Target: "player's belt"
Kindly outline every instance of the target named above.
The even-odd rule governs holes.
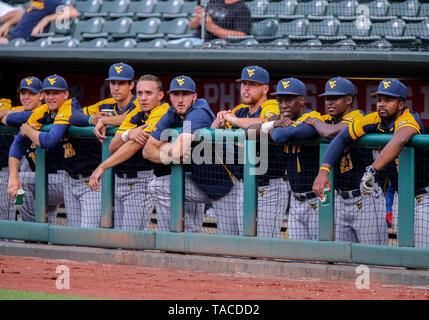
[[[115,173],[117,177],[122,178],[126,178],[124,179],[131,178],[136,178],[137,176],[137,172],[132,172],[134,173]]]
[[[429,193],[429,187],[427,187],[425,188],[419,189],[419,190],[415,192],[415,194],[416,196],[424,194]]]
[[[341,197],[345,200],[360,196],[361,194],[360,190],[357,190],[343,191],[340,190],[338,191]]]
[[[314,192],[310,192],[306,193],[293,193],[294,198],[299,201],[304,201],[309,200],[315,198],[316,198],[316,196]]]

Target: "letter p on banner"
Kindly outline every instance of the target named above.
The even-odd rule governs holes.
[[[70,289],[70,268],[65,265],[59,265],[56,269],[56,273],[59,274],[60,274],[56,280],[56,288],[60,290],[65,289]]]

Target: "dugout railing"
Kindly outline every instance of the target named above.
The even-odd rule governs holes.
[[[172,181],[170,232],[162,231],[137,231],[113,229],[113,170],[109,169],[104,172],[102,183],[102,212],[100,228],[81,228],[46,224],[47,185],[46,152],[41,147],[36,150],[36,164],[35,223],[18,221],[0,221],[0,239],[13,239],[62,245],[85,246],[95,247],[167,251],[172,252],[214,254],[292,260],[302,260],[375,265],[414,268],[429,268],[429,248],[414,248],[414,147],[429,148],[429,135],[414,136],[399,155],[398,168],[399,173],[398,182],[399,209],[398,220],[398,246],[365,245],[351,242],[334,241],[334,200],[327,206],[321,206],[319,213],[319,241],[256,237],[257,191],[256,176],[251,173],[256,164],[256,140],[246,140],[245,130],[216,130],[216,135],[232,135],[244,143],[244,204],[243,236],[230,236],[226,235],[183,232],[184,200],[184,170],[181,164],[173,164],[171,177]],[[358,145],[374,148],[384,147],[392,136],[388,134],[370,134],[358,140]],[[71,126],[68,130],[68,135],[74,138],[93,137],[93,127],[80,128]],[[107,128],[107,139],[103,142],[102,151],[103,160],[110,155],[108,148],[116,128]],[[305,142],[320,146],[321,159],[330,141],[317,139]],[[16,129],[0,126],[0,134],[16,134]],[[214,138],[214,129],[202,129],[201,136]],[[50,126],[44,126],[41,130],[48,130]]]

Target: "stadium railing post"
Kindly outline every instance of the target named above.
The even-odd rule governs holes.
[[[413,147],[405,147],[399,155],[398,160],[398,227],[398,246],[405,247],[414,247],[414,196],[415,190],[414,186],[415,176],[415,151]]]
[[[170,228],[170,232],[184,232],[184,167],[180,164],[173,164],[171,168],[171,197]]]
[[[319,241],[334,241],[334,201],[335,203],[334,194],[335,194],[334,190],[334,168],[331,168],[331,171],[329,175],[330,183],[331,181],[330,201],[328,205],[322,206],[318,202],[319,210]],[[322,163],[323,157],[325,152],[328,147],[329,143],[319,143],[319,154],[320,164]]]
[[[48,180],[48,176],[46,168],[46,149],[36,146],[36,155],[35,180],[35,221],[41,223],[47,223],[47,202]]]
[[[249,140],[245,139],[244,157],[245,161],[244,166],[244,175],[243,179],[244,183],[243,212],[243,235],[246,236],[252,237],[256,236],[257,199],[257,194],[256,175],[255,171],[256,161],[256,148],[257,140]]]
[[[113,210],[114,204],[114,178],[113,169],[111,168],[104,171],[101,181],[101,228],[113,228],[114,222]],[[102,162],[112,155],[109,150],[109,146],[113,137],[107,134],[105,139],[102,144]]]

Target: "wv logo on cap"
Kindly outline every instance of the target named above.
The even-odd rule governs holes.
[[[115,69],[118,74],[120,74],[123,70],[123,66],[114,66]]]
[[[184,83],[185,79],[183,78],[178,78],[180,79],[176,79],[176,80],[181,87]]]
[[[329,84],[331,89],[335,87],[336,85],[336,80],[334,81],[329,81]]]
[[[386,89],[390,87],[391,83],[390,81],[383,81],[384,90],[385,89]]]
[[[49,81],[51,85],[55,84],[55,83],[57,79],[58,78],[48,78],[48,82]]]
[[[287,89],[290,85],[290,81],[282,81],[282,82],[284,89]]]
[[[254,75],[255,71],[255,69],[246,69],[250,78],[251,77]]]
[[[27,84],[27,85],[31,85],[33,83],[33,79],[31,78],[26,78],[25,80]]]

